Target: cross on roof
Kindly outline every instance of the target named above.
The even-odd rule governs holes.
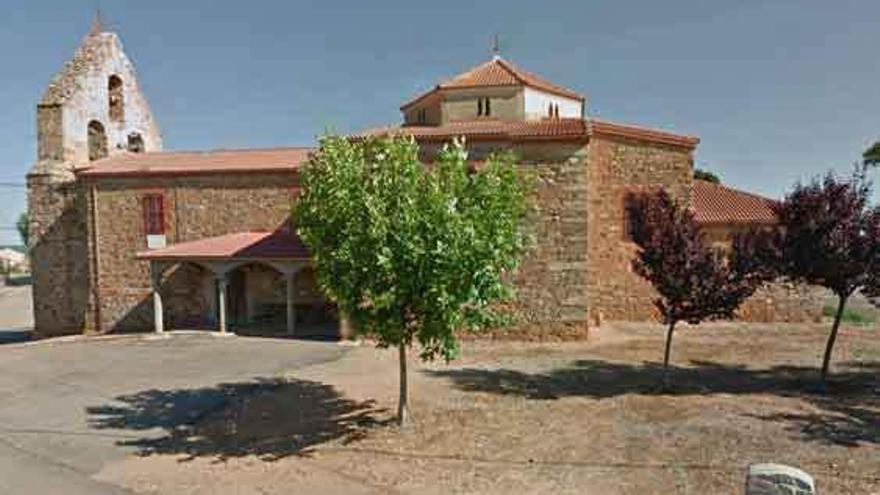
[[[90,29],[89,34],[94,35],[100,34],[104,29],[102,16],[100,8],[96,7]]]

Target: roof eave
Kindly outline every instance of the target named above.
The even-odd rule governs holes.
[[[75,176],[87,179],[128,178],[159,177],[179,177],[211,175],[258,173],[274,174],[287,173],[297,174],[299,171],[298,167],[279,167],[275,168],[239,168],[217,169],[171,170],[166,171],[150,170],[126,171],[105,171],[92,168],[75,171]]]
[[[778,221],[774,220],[744,220],[738,219],[736,220],[696,220],[697,223],[702,226],[768,226],[778,225]]]
[[[430,90],[406,102],[399,107],[400,111],[405,111],[406,109],[411,107],[417,103],[439,92],[443,89],[439,84]]]
[[[589,119],[589,134],[613,136],[647,141],[681,147],[691,150],[695,149],[701,140],[695,136],[681,135],[663,131],[597,120]]]
[[[135,258],[140,260],[155,261],[217,261],[226,260],[249,261],[309,261],[313,258],[306,256],[292,256],[288,257],[280,256],[269,256],[265,257],[259,256],[238,256],[234,254],[222,255],[218,254],[214,255],[172,255],[154,254],[150,251],[140,251],[135,254]]]
[[[446,91],[463,90],[483,88],[496,88],[525,87],[577,101],[582,104],[586,102],[586,97],[578,93],[568,93],[563,91],[544,88],[531,84],[521,82],[517,84],[483,85],[463,85],[451,87],[440,85],[408,101],[399,107],[399,110],[404,111],[427,98],[436,94]]]

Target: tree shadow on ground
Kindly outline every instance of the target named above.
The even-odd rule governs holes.
[[[802,399],[816,407],[819,411],[751,416],[762,420],[783,422],[807,439],[837,445],[856,446],[862,443],[880,444],[880,362],[838,364],[827,390],[818,385],[818,372],[815,368],[795,366],[779,366],[762,369],[705,361],[691,361],[689,367],[672,366],[669,371],[670,385],[661,388],[663,365],[651,363],[632,364],[595,359],[575,361],[569,366],[542,373],[528,373],[511,369],[482,369],[472,368],[426,371],[430,375],[449,379],[459,390],[521,396],[536,400],[552,400],[570,396],[588,397],[602,399],[626,395],[670,395],[674,396],[727,394],[732,395],[767,394]]]
[[[308,455],[314,446],[337,439],[347,443],[363,437],[368,428],[384,425],[389,422],[386,411],[377,407],[373,401],[356,401],[345,398],[333,387],[319,382],[291,379],[271,379],[243,383],[223,384],[207,388],[175,390],[149,390],[116,398],[117,404],[87,408],[90,427],[98,429],[133,430],[145,432],[144,437],[120,441],[118,445],[136,448],[139,455],[178,454],[189,460],[199,457],[212,457],[218,460],[253,455],[270,462],[292,455]]]

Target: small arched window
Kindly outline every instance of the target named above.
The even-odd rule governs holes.
[[[108,90],[109,116],[111,121],[120,122],[124,120],[124,102],[123,81],[118,75],[111,75],[108,80]]]
[[[490,98],[485,98],[484,109],[484,113],[487,117],[491,115],[491,107],[490,102],[491,102]]]
[[[107,142],[107,138],[104,126],[98,121],[91,121],[88,125],[88,150],[89,160],[92,161],[106,157],[108,153]]]
[[[145,146],[143,138],[138,132],[133,132],[128,135],[127,140],[127,150],[134,153],[140,153],[145,151]]]
[[[482,116],[483,114],[483,100],[482,98],[478,98],[477,113],[478,116]]]

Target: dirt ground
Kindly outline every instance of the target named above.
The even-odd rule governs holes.
[[[741,493],[747,465],[757,462],[779,462],[800,467],[815,476],[821,494],[880,493],[880,328],[850,326],[842,330],[834,358],[834,381],[824,395],[815,384],[827,326],[716,324],[681,328],[674,341],[672,387],[662,392],[658,387],[663,331],[659,326],[609,325],[582,342],[550,343],[466,342],[459,362],[411,366],[412,423],[402,431],[387,424],[397,400],[396,354],[363,345],[356,347],[342,360],[309,368],[283,380],[256,381],[251,391],[232,398],[229,406],[190,424],[168,427],[165,437],[140,443],[140,456],[110,465],[98,477],[142,493],[207,494],[358,493],[459,493],[702,494]]]

